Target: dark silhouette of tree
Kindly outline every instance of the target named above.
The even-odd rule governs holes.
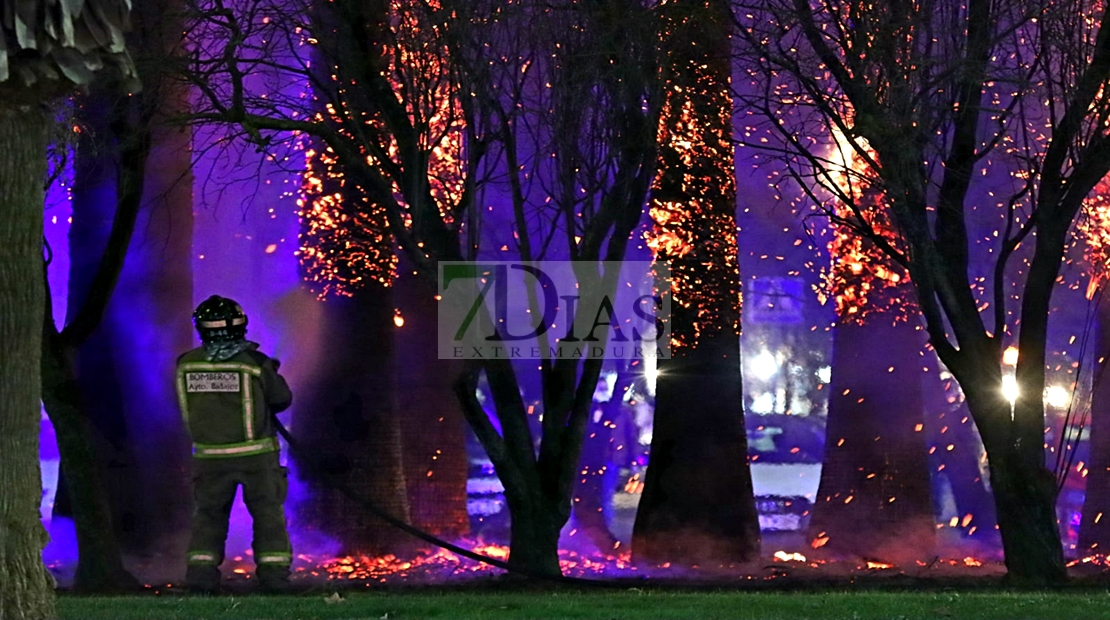
[[[7,211],[0,224],[0,339],[5,353],[0,363],[0,483],[5,488],[0,503],[0,522],[4,522],[0,554],[0,616],[31,619],[54,618],[52,582],[41,561],[41,550],[47,541],[36,509],[41,499],[38,460],[38,430],[45,288],[42,259],[42,221],[47,146],[51,132],[50,101],[98,78],[97,73],[106,66],[118,70],[121,76],[134,77],[134,70],[125,49],[124,32],[127,25],[127,3],[110,1],[61,4],[24,1],[8,3],[0,19],[0,108],[0,203]]]
[[[891,318],[878,315],[865,324],[846,321],[836,325],[824,459],[809,532],[810,544],[838,554],[888,562],[906,562],[931,556],[934,546],[934,513],[925,439],[921,352],[924,339],[911,323],[890,323]]]
[[[735,3],[757,96],[747,97],[752,119],[764,119],[758,132],[816,204],[846,206],[858,219],[854,227],[909,273],[932,347],[961,385],[987,453],[1009,578],[1037,584],[1064,580],[1065,568],[1055,513],[1057,481],[1045,465],[1043,400],[1048,312],[1070,229],[1085,197],[1110,168],[1110,144],[1102,119],[1110,104],[1104,86],[1110,72],[1110,16],[1103,7],[1085,2],[998,4],[986,1],[929,3],[925,5],[809,2],[802,0],[775,0],[762,4]],[[997,233],[986,283],[973,280],[975,239],[981,235],[972,197],[990,157],[998,158],[999,169],[1017,169],[997,212]],[[865,222],[856,199],[838,185],[846,177],[852,184],[884,191],[888,215],[900,243],[892,245]],[[1020,392],[1012,406],[1002,393],[1001,350],[1015,338],[1020,354],[1015,373]],[[867,171],[858,171],[826,153],[835,131],[843,135],[848,150],[868,163]],[[1007,270],[1014,257],[1027,258],[1028,268]]]
[[[316,366],[299,405],[294,408],[292,428],[306,447],[326,457],[330,473],[398,518],[408,520],[411,516],[407,494],[402,435],[403,414],[398,405],[394,310],[392,275],[394,256],[382,210],[369,201],[357,185],[346,181],[334,158],[320,144],[306,150],[310,173],[306,176],[301,216],[304,233],[302,271],[322,300],[322,341],[330,343],[327,356]],[[404,533],[381,522],[369,521],[353,501],[319,480],[308,479],[309,496],[297,506],[299,522],[336,538],[342,555],[366,555],[401,554],[413,541]],[[444,511],[454,510],[454,505],[445,502]],[[411,417],[426,419],[420,411]]]
[[[657,261],[670,261],[673,285],[663,293],[673,297],[668,335],[673,346],[672,358],[659,363],[650,461],[634,527],[633,554],[638,560],[704,566],[748,561],[759,556],[760,532],[748,463],[740,365],[740,283],[736,239],[736,197],[732,133],[732,103],[729,86],[731,59],[728,6],[723,2],[697,0],[664,4],[667,34],[673,47],[664,115],[660,127],[659,171],[652,188],[652,216],[656,224],[653,247]]]
[[[136,26],[129,38],[144,85],[143,91],[131,93],[124,82],[103,82],[75,101],[74,119],[80,128],[74,155],[77,177],[74,187],[75,225],[71,232],[71,275],[66,324],[60,329],[55,325],[48,295],[44,326],[43,403],[57,434],[62,465],[55,514],[74,518],[77,533],[79,557],[73,587],[79,591],[98,592],[137,588],[139,583],[123,568],[118,534],[133,542],[122,521],[155,523],[168,521],[160,516],[134,514],[152,501],[141,493],[132,493],[130,506],[120,487],[139,488],[140,468],[130,468],[128,484],[106,480],[105,462],[129,460],[120,456],[128,451],[123,406],[104,389],[109,366],[90,363],[90,349],[101,352],[127,346],[135,337],[132,331],[116,335],[115,343],[104,343],[112,329],[102,327],[104,317],[112,313],[111,299],[120,279],[137,222],[143,222],[142,240],[152,235],[150,212],[163,212],[170,197],[191,196],[189,130],[168,125],[167,117],[183,104],[183,96],[162,78],[165,56],[180,38],[180,30],[160,19],[166,16],[165,2],[150,2],[135,15]],[[191,295],[191,287],[173,287],[177,294]],[[178,476],[177,497],[188,481]],[[175,486],[162,478],[160,488],[171,489]],[[153,151],[158,164],[147,165]]]

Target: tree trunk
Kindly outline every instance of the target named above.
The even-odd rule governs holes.
[[[117,204],[117,189],[119,149],[109,126],[115,113],[110,96],[95,93],[78,99],[78,120],[84,126],[75,149],[72,197],[73,216],[69,235],[70,271],[66,311],[67,321],[75,317],[92,293],[91,289],[107,244]],[[91,431],[98,439],[96,457],[104,471],[105,490],[89,492],[108,497],[116,536],[122,545],[133,544],[132,534],[140,521],[137,470],[131,460],[127,422],[123,403],[122,386],[125,382],[118,376],[117,343],[108,324],[102,324],[80,346],[72,369],[79,393],[72,401],[81,403]],[[81,509],[72,503],[69,475],[79,475],[77,469],[86,467],[77,455],[72,472],[62,470],[59,475],[59,494],[55,504],[55,515],[73,518]],[[44,393],[44,397],[56,402],[65,397]],[[63,462],[69,460],[60,444],[59,449]],[[63,425],[72,420],[64,415],[59,420]],[[55,431],[60,434],[70,432],[62,428]],[[48,402],[48,414],[53,409]],[[96,372],[83,372],[87,368]]]
[[[48,539],[40,520],[41,476],[39,467],[40,385],[41,338],[45,301],[42,253],[43,188],[49,119],[40,105],[9,105],[0,106],[0,144],[5,145],[0,158],[0,350],[0,456],[0,564],[0,617],[24,620],[54,619],[53,581],[42,563],[42,551]]]
[[[509,499],[510,494],[506,493],[511,513],[511,530],[509,563],[531,573],[556,576],[561,575],[558,554],[558,547],[561,529],[567,520],[567,508],[555,504],[545,498],[533,496],[541,491],[537,489],[531,491],[532,498],[519,502]]]
[[[760,534],[750,472],[747,466],[747,444],[743,416],[737,340],[726,333],[715,339],[703,339],[694,350],[680,349],[672,360],[660,360],[650,460],[634,526],[633,541],[634,560],[656,563],[668,562],[704,566],[745,562],[760,555]]]
[[[392,365],[393,309],[388,289],[372,283],[354,293],[354,298],[338,297],[322,302],[325,357],[305,394],[293,410],[293,433],[325,468],[360,495],[396,517],[408,521],[409,514],[403,465],[401,433],[395,402]],[[302,523],[338,540],[343,554],[358,555],[362,554],[403,553],[411,547],[410,537],[375,518],[346,497],[317,480],[310,480],[308,496],[296,508]]]
[[[469,362],[453,388],[468,422],[486,450],[504,487],[511,523],[509,562],[527,573],[559,576],[558,545],[561,530],[570,516],[570,486],[559,479],[560,473],[549,466],[545,469],[536,455],[519,385],[511,361],[490,359],[480,362]],[[479,378],[479,369],[484,369],[501,427],[500,431],[494,428],[487,413],[475,395]],[[550,455],[557,460],[559,455]]]
[[[156,571],[169,563],[156,556],[181,557],[190,518],[189,449],[170,380],[177,355],[194,345],[189,317],[192,309],[192,216],[191,130],[168,125],[157,114],[150,131],[150,155],[140,171],[125,171],[143,180],[140,215],[115,291],[95,332],[81,344],[75,371],[87,417],[105,438],[104,461],[119,541],[130,553],[153,557]],[[112,93],[90,97],[83,107],[83,119],[93,130],[79,145],[73,199],[74,214],[71,232],[71,270],[68,321],[72,319],[91,294],[90,288],[104,254],[118,202],[124,189],[116,185],[124,163],[120,154],[124,144],[139,138],[129,116],[138,112],[128,106],[152,105],[118,98]],[[165,115],[184,105],[182,92],[164,89],[158,93],[159,111]]]
[[[1055,510],[1056,498],[1056,482],[1054,477],[1043,465],[1032,467],[1013,458],[991,458],[991,482],[995,497],[999,523],[1009,580],[1020,584],[1045,585],[1059,583],[1067,576]]]
[[[1008,574],[1007,579],[1015,583],[1026,585],[1043,585],[1061,583],[1066,579],[1066,570],[1055,508],[1057,489],[1055,477],[1044,465],[1043,444],[1027,449],[1010,438],[1011,407],[997,388],[991,390],[983,378],[978,383],[966,376],[961,384],[965,386],[969,408],[975,419],[987,451],[990,468],[990,477]]]
[[[864,325],[844,322],[836,327],[824,458],[820,484],[813,511],[809,538],[826,551],[836,554],[902,563],[927,557],[934,552],[935,530],[930,478],[924,434],[924,406],[920,381],[923,339],[911,324],[891,325],[879,319]]]
[[[42,398],[44,406],[54,427],[66,483],[65,489],[68,496],[77,535],[79,558],[73,586],[76,591],[102,593],[137,588],[139,584],[123,567],[119,546],[113,524],[111,508],[104,481],[101,462],[94,439],[94,430],[81,409],[79,386],[74,375],[73,360],[78,352],[63,347],[56,342],[57,332],[53,330],[52,317],[47,313],[47,329],[44,335]]]
[[[1110,554],[1110,376],[1105,374],[1105,366],[1110,356],[1110,300],[1104,300],[1100,305],[1100,314],[1097,327],[1098,343],[1093,358],[1100,361],[1095,371],[1095,379],[1090,400],[1089,473],[1086,479],[1086,489],[1077,552],[1081,557],[1093,553]]]
[[[411,269],[400,269],[401,275],[394,281],[393,298],[404,324],[393,331],[396,390],[404,449],[404,461],[409,503],[414,525],[441,537],[458,538],[469,533],[467,497],[468,460],[465,441],[465,424],[452,386],[462,367],[458,362],[438,359],[437,338],[437,288],[434,283],[413,274]]]

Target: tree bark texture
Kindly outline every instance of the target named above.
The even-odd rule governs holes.
[[[738,341],[726,332],[716,339],[703,339],[694,350],[679,350],[673,359],[660,361],[650,461],[633,531],[633,559],[654,563],[671,562],[705,567],[743,562],[759,557],[761,539],[747,454],[747,440],[743,421],[741,377],[739,371]]]
[[[0,106],[0,236],[0,490],[0,620],[47,620],[55,617],[53,581],[43,564],[41,553],[48,539],[40,520],[41,478],[39,463],[41,325],[45,303],[42,251],[43,188],[49,120],[45,110],[37,104]]]
[[[434,283],[414,274],[410,268],[393,281],[393,298],[404,324],[393,331],[396,390],[404,450],[404,464],[410,510],[414,526],[449,539],[469,534],[466,485],[469,465],[466,450],[465,423],[453,390],[453,382],[461,370],[459,362],[438,359],[437,338],[437,289]]]
[[[814,545],[832,554],[900,563],[928,557],[934,550],[935,521],[924,429],[924,407],[921,384],[923,336],[910,323],[890,324],[877,318],[866,324],[842,323],[836,327],[824,461],[808,535]]]
[[[324,301],[322,339],[327,352],[301,401],[294,409],[291,431],[331,474],[338,476],[349,487],[398,519],[410,520],[402,453],[402,433],[396,405],[392,362],[393,316],[390,289],[372,283],[354,293],[354,297],[337,297]],[[378,520],[342,494],[314,480],[309,480],[309,494],[296,507],[300,522],[337,540],[344,555],[401,553],[412,544],[409,536]]]
[[[1043,465],[1033,466],[1012,457],[991,459],[991,482],[995,497],[998,519],[1009,578],[1019,584],[1046,585],[1061,582],[1066,574],[1060,535],[1055,511],[1056,483],[1054,476]]]
[[[556,576],[561,575],[558,553],[560,533],[568,518],[569,509],[560,502],[544,495],[540,489],[530,489],[526,498],[514,497],[512,493],[507,492],[506,497],[512,516],[510,532],[510,563],[533,573]]]

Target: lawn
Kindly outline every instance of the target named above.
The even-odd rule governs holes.
[[[802,592],[673,592],[629,589],[601,591],[546,591],[490,592],[442,591],[358,592],[274,597],[247,595],[214,597],[171,595],[119,597],[82,597],[67,595],[59,597],[59,614],[65,620],[227,620],[412,620],[438,618],[451,620],[554,619],[611,620],[636,619],[699,620],[725,619],[766,620],[881,620],[993,620],[1043,619],[1048,620],[1110,620],[1110,592],[1090,589],[1049,592]]]

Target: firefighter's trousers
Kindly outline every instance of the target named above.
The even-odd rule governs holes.
[[[243,499],[253,519],[253,553],[258,570],[257,575],[262,584],[284,581],[288,578],[291,554],[283,504],[287,494],[287,469],[281,466],[277,451],[264,454],[242,457],[209,459],[193,458],[195,509],[188,555],[189,569],[187,579],[195,585],[214,587],[219,581],[218,567],[223,560],[231,510],[238,487],[243,486]]]

